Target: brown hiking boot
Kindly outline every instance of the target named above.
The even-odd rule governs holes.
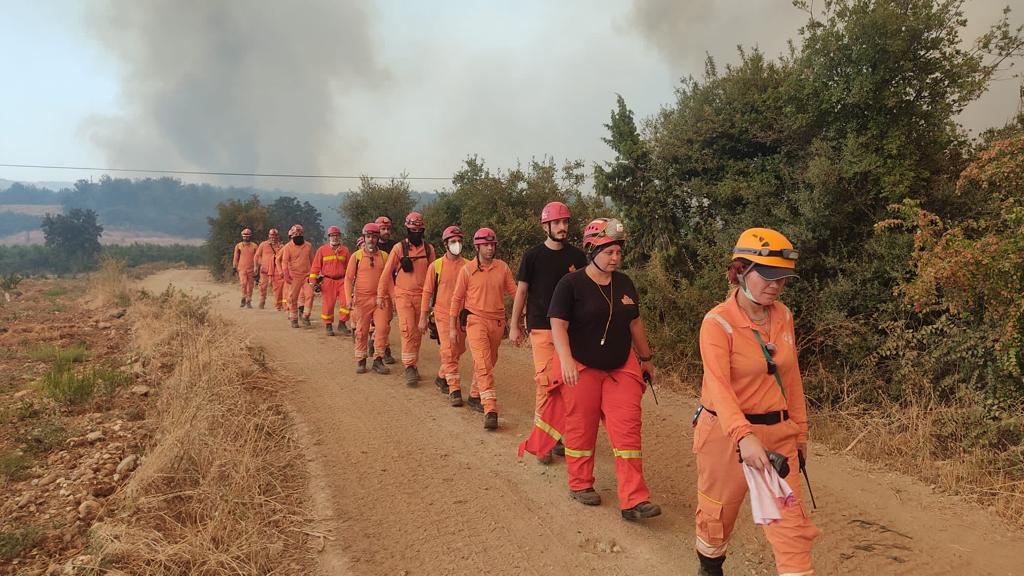
[[[373,359],[372,369],[375,373],[379,374],[384,375],[390,374],[390,369],[383,362],[382,358],[378,357]]]
[[[497,412],[489,412],[485,414],[483,426],[485,430],[496,430],[498,426],[498,416]]]
[[[577,491],[570,490],[570,496],[575,500],[587,506],[597,506],[601,504],[602,500],[600,495],[591,487],[581,490],[575,490]]]
[[[660,506],[647,501],[638,504],[631,508],[622,510],[621,512],[622,516],[625,520],[634,521],[655,517],[661,514]]]
[[[448,395],[450,405],[453,407],[462,407],[463,403],[461,392],[460,390],[455,390]]]
[[[554,458],[550,451],[538,457],[537,458],[538,463],[545,465],[549,465],[553,462]]]
[[[246,304],[246,300],[244,296],[243,298],[242,296],[240,304],[240,308],[244,308]]]
[[[416,366],[407,366],[404,371],[404,380],[406,385],[410,387],[414,387],[418,385],[419,377],[418,371]]]
[[[259,304],[259,309],[265,309],[266,300],[261,300]]]

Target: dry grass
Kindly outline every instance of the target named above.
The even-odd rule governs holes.
[[[1024,419],[1024,406],[999,415],[965,391],[957,405],[942,404],[925,394],[918,398],[906,398],[899,406],[883,399],[864,398],[852,392],[866,387],[843,382],[829,376],[834,391],[848,386],[849,392],[835,395],[844,399],[831,406],[812,407],[810,414],[812,438],[839,452],[851,454],[868,461],[884,464],[888,468],[915,476],[948,493],[960,495],[990,509],[1014,524],[1024,527]]]
[[[93,529],[94,542],[108,565],[130,569],[133,574],[191,574],[195,575],[313,573],[309,563],[312,556],[301,531],[309,516],[303,510],[306,483],[300,451],[292,436],[289,419],[280,405],[273,401],[266,369],[259,366],[259,354],[248,348],[240,330],[210,316],[207,303],[170,290],[159,297],[144,297],[133,314],[139,324],[137,343],[146,362],[164,371],[155,418],[156,442],[115,503],[116,509],[107,521]]]
[[[105,255],[100,258],[99,269],[90,276],[90,292],[94,295],[101,305],[108,306],[127,307],[131,300],[125,261]]]

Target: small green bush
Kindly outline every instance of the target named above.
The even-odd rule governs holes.
[[[35,361],[46,362],[52,361],[58,363],[76,363],[85,361],[88,357],[87,347],[85,343],[77,343],[66,349],[62,349],[51,344],[42,344],[30,347],[28,351],[29,357]]]
[[[0,455],[0,477],[4,478],[4,483],[23,479],[27,470],[31,465],[31,459],[24,454],[11,452]]]
[[[129,379],[128,375],[117,370],[106,367],[95,367],[79,373],[75,371],[72,365],[65,361],[58,361],[42,378],[40,386],[45,395],[62,404],[69,406],[81,404],[90,400],[98,393],[105,396],[111,396],[118,387],[126,383]]]
[[[18,557],[24,551],[33,547],[40,539],[42,535],[39,529],[32,527],[26,527],[20,529],[0,532],[0,561],[6,562]]]
[[[25,446],[25,450],[30,454],[41,454],[46,453],[62,444],[64,440],[68,437],[68,433],[66,429],[58,423],[46,420],[39,423],[25,432],[15,435],[15,441]]]

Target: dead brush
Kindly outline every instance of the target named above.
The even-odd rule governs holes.
[[[127,307],[131,300],[125,261],[108,255],[101,255],[99,267],[90,277],[90,291],[102,305],[107,306]]]
[[[849,453],[868,461],[884,463],[886,467],[917,477],[947,493],[959,495],[990,508],[1012,523],[1024,527],[1024,446],[1019,435],[1024,434],[1024,421],[999,421],[989,417],[979,403],[965,392],[955,404],[940,402],[930,394],[930,387],[923,382],[907,388],[918,392],[897,404],[878,394],[876,399],[863,397],[864,382],[841,382],[835,375],[823,376],[817,373],[813,378],[830,378],[832,382],[816,385],[850,391],[834,397],[836,402],[809,410],[812,440],[820,442],[839,452]]]
[[[302,507],[306,484],[300,450],[292,438],[289,421],[280,405],[266,400],[267,389],[273,389],[266,372],[255,373],[252,355],[236,327],[220,323],[206,313],[205,304],[173,290],[162,295],[139,304],[137,332],[141,351],[151,361],[170,361],[174,366],[162,383],[154,417],[156,428],[155,443],[123,491],[117,495],[107,521],[93,528],[93,537],[106,565],[129,568],[132,574],[196,574],[201,575],[311,573],[303,530],[310,516]]]

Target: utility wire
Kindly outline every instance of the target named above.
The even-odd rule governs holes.
[[[1,163],[0,167],[19,168],[29,168],[110,172],[149,173],[158,174],[191,175],[232,176],[241,176],[275,178],[331,179],[360,179],[364,176],[323,174],[269,173],[212,171],[141,169],[75,166]],[[450,177],[381,176],[365,176],[368,179],[423,180],[451,181]]]

